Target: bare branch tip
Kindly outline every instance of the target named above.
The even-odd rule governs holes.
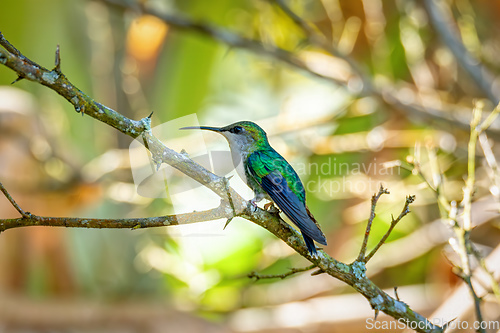
[[[55,57],[55,66],[53,70],[58,73],[60,74],[61,72],[61,63],[60,52],[60,48],[59,43],[56,48]]]
[[[11,81],[11,85],[12,85],[22,80],[23,78],[24,80],[24,77],[20,75],[12,82]]]
[[[414,202],[416,198],[416,196],[414,195],[409,195],[408,197],[407,195],[406,202],[408,205]]]
[[[380,186],[379,193],[382,194],[390,194],[389,190],[382,185],[384,184],[380,184]]]
[[[396,285],[394,288],[394,293],[397,300],[400,301],[400,299],[398,293],[398,288]]]
[[[386,188],[381,184],[380,187],[379,191],[372,196],[372,205],[375,205],[379,198],[384,194],[390,194],[389,190]]]

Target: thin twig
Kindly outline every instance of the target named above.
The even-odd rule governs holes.
[[[474,287],[472,283],[472,274],[466,275],[467,274],[462,274],[458,276],[461,277],[468,287],[470,292],[473,299],[475,313],[476,315],[476,319],[480,324],[476,331],[482,333],[486,333],[486,331],[482,324],[483,322],[483,318],[481,309],[480,305],[482,301],[483,300],[479,297],[478,297]]]
[[[313,269],[317,265],[313,264],[312,265],[301,268],[291,268],[288,272],[281,274],[275,274],[267,275],[261,274],[254,272],[252,272],[248,274],[248,278],[255,278],[257,281],[261,279],[273,279],[278,278],[283,279],[287,277],[295,274]]]
[[[455,223],[454,230],[458,240],[458,251],[461,261],[461,269],[460,276],[467,285],[473,299],[477,322],[483,323],[483,318],[480,305],[482,300],[477,294],[472,283],[472,274],[470,259],[470,255],[474,254],[472,243],[470,239],[470,234],[472,227],[472,198],[474,191],[475,184],[476,156],[476,148],[479,135],[488,128],[496,117],[499,111],[498,105],[482,123],[481,123],[483,103],[478,102],[473,110],[470,126],[470,136],[468,146],[468,164],[467,162],[468,172],[467,177],[463,191],[463,198],[462,202],[463,208],[463,224]],[[477,332],[485,332],[485,328],[479,328]],[[483,268],[488,271],[486,267]]]
[[[472,253],[476,259],[478,261],[479,265],[486,274],[488,277],[490,281],[490,286],[488,287],[484,286],[482,287],[486,290],[490,289],[498,300],[500,301],[500,286],[493,273],[487,266],[486,261],[484,257],[479,251],[474,244],[471,244],[471,247]]]
[[[371,227],[374,219],[376,215],[375,211],[377,203],[380,197],[384,194],[389,194],[389,191],[386,189],[381,185],[379,190],[378,193],[377,193],[372,196],[371,203],[371,209],[370,216],[368,220],[363,241],[358,257],[356,261],[365,262],[367,262],[366,258],[365,258],[367,247],[369,236],[371,231]]]
[[[30,214],[25,212],[15,201],[8,192],[7,190],[1,182],[0,183],[0,189],[5,196],[12,205],[21,215],[22,216],[28,218],[30,217]]]
[[[398,293],[398,288],[396,285],[394,288],[394,293],[397,300],[400,301],[400,299]]]
[[[60,47],[58,44],[56,48],[55,59],[55,66],[53,70],[57,73],[61,74],[61,62],[60,51]]]
[[[432,183],[428,178],[423,172],[421,164],[421,151],[420,144],[417,142],[415,145],[414,151],[413,160],[411,164],[414,168],[410,171],[414,174],[418,175],[426,184],[428,188],[434,192],[439,208],[442,218],[447,218],[452,208],[446,198],[443,191],[444,181],[442,173],[439,164],[436,153],[435,148],[431,147],[427,147],[427,152],[433,178]]]
[[[471,212],[472,196],[474,190],[475,180],[475,169],[476,147],[479,133],[478,130],[478,126],[481,120],[482,110],[483,104],[478,102],[473,110],[472,118],[470,128],[471,128],[470,137],[468,145],[468,161],[467,165],[468,171],[468,175],[466,181],[466,186],[463,191],[464,193],[463,201],[462,201],[464,209],[463,218],[463,230],[467,233],[471,230],[472,224]],[[466,273],[467,274],[471,273],[468,270]]]
[[[500,112],[500,101],[496,106],[483,122],[480,125],[478,129],[478,133],[480,134],[488,129],[493,123],[498,116]]]
[[[497,201],[500,205],[500,171],[498,163],[494,154],[487,135],[485,131],[479,134],[479,142],[483,152],[487,164],[489,168],[487,172],[492,184],[489,188],[491,194]]]
[[[392,216],[392,220],[390,226],[388,230],[384,235],[379,242],[365,258],[363,261],[368,262],[378,250],[385,242],[391,233],[394,228],[401,219],[409,213],[410,213],[409,205],[414,202],[415,198],[414,194],[406,197],[406,201],[403,209],[399,216],[395,219]]]
[[[426,183],[427,187],[433,191],[437,196],[439,195],[438,188],[433,184],[431,182],[422,171],[421,162],[421,146],[420,142],[416,142],[415,144],[413,158],[411,165],[413,165],[413,169],[411,170],[412,174],[416,174],[419,175],[422,180]]]
[[[39,66],[34,62],[26,57],[15,47],[5,38],[1,32],[0,33],[0,45],[4,47],[7,51],[13,54],[24,61],[32,65]]]

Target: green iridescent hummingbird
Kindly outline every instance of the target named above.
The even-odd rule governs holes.
[[[228,140],[234,165],[239,175],[243,180],[255,193],[255,197],[250,201],[253,205],[265,198],[275,203],[285,214],[301,231],[308,250],[311,255],[316,256],[317,252],[314,241],[327,246],[326,239],[315,219],[307,207],[304,187],[296,172],[286,160],[270,146],[265,131],[256,124],[249,121],[242,121],[219,128],[203,126],[195,127],[185,127],[180,129],[198,129],[214,131],[223,135]]]

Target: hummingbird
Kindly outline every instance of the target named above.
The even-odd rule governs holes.
[[[180,129],[196,129],[207,130],[219,133],[225,137],[229,144],[233,163],[239,176],[253,190],[255,197],[249,201],[255,207],[264,198],[275,203],[280,210],[300,229],[309,253],[313,256],[318,256],[314,241],[327,246],[326,239],[317,222],[306,205],[306,195],[304,187],[298,175],[289,163],[276,151],[269,144],[266,132],[255,123],[248,121],[241,121],[222,127],[210,127],[206,126],[192,127],[185,127]]]

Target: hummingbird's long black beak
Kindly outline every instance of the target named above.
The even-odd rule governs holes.
[[[221,132],[225,131],[221,128],[214,127],[202,126],[193,126],[191,127],[184,127],[179,129],[182,130],[191,129],[195,129],[208,130],[217,132]]]

